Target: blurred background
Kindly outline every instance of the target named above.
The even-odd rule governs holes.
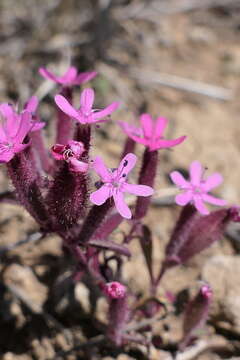
[[[116,124],[116,120],[137,121],[140,112],[149,112],[153,117],[162,116],[170,119],[166,138],[174,138],[185,134],[189,138],[181,145],[170,151],[163,151],[160,158],[161,164],[156,184],[157,190],[171,186],[167,174],[174,169],[186,171],[193,160],[200,160],[210,174],[217,171],[223,174],[224,182],[216,194],[231,203],[238,204],[240,195],[239,178],[240,163],[239,159],[240,141],[239,113],[240,67],[240,0],[234,0],[41,0],[0,0],[0,102],[12,102],[21,105],[34,93],[41,99],[40,114],[47,123],[45,131],[47,144],[52,145],[54,110],[53,95],[59,91],[56,86],[45,80],[38,73],[38,68],[43,65],[57,74],[63,74],[70,64],[75,65],[80,71],[95,70],[100,74],[91,84],[97,92],[96,107],[102,107],[113,101],[121,101],[121,108],[113,116],[113,120],[97,129],[94,136],[94,143],[98,146],[92,151],[101,154],[113,168],[118,162],[125,137]],[[68,345],[64,336],[54,342],[46,336],[46,328],[38,335],[39,322],[35,328],[32,318],[29,324],[20,305],[10,297],[1,300],[5,315],[1,314],[0,321],[7,334],[0,339],[0,352],[5,360],[46,359],[54,355],[55,347],[68,349]],[[44,304],[51,283],[49,274],[55,271],[60,262],[61,248],[59,239],[50,238],[48,242],[40,245],[37,249],[31,245],[14,251],[7,256],[2,274],[5,283],[10,284],[19,273],[20,288],[26,287],[38,304]],[[1,205],[0,221],[1,225],[1,245],[17,241],[36,226],[31,218],[16,207]],[[165,236],[174,225],[169,210],[160,210],[156,207],[148,219],[157,238],[164,238],[162,245],[156,245],[162,249],[166,241]],[[200,257],[192,266],[191,274],[182,269],[182,280],[176,280],[174,270],[165,281],[165,290],[184,291],[193,280],[199,279],[199,266],[205,262]],[[239,280],[235,279],[232,288],[239,290],[233,297],[239,301],[234,312],[229,315],[228,327],[219,325],[225,340],[240,342],[239,298],[240,290]],[[136,256],[128,267],[126,277],[133,288],[144,292],[145,285],[141,278],[136,280],[136,274],[143,259]],[[224,242],[215,246],[207,256],[223,253],[227,256],[232,256],[240,249]],[[4,169],[1,167],[0,182],[2,192],[11,188]],[[203,357],[194,357],[198,359],[221,359],[223,355],[211,353]],[[229,345],[226,359],[236,354],[236,348],[231,350]],[[29,286],[23,283],[28,277],[37,276]],[[156,264],[162,259],[161,250],[156,253]],[[178,329],[167,335],[177,339]],[[217,318],[220,313],[216,304],[213,317]],[[79,89],[75,89],[75,98],[78,105]],[[174,209],[174,217],[178,216],[178,209]],[[233,267],[240,268],[240,263],[234,263]],[[138,151],[140,155],[143,149],[139,144]],[[163,222],[159,228],[159,218]]]

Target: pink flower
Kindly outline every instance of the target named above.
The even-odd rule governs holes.
[[[85,83],[93,79],[97,74],[98,73],[94,71],[90,72],[86,72],[78,73],[76,67],[72,66],[65,72],[66,73],[62,76],[57,76],[52,73],[45,68],[41,67],[38,72],[45,78],[53,81],[56,83],[61,84],[65,86],[69,86],[78,85]]]
[[[126,294],[126,287],[120,283],[116,281],[112,282],[105,284],[103,290],[106,295],[112,299],[116,299],[123,298]]]
[[[38,100],[36,96],[32,96],[26,103],[24,107],[24,110],[20,112],[20,114],[17,112],[12,104],[4,103],[0,104],[0,114],[5,118],[9,118],[13,119],[10,121],[15,122],[13,121],[19,122],[21,121],[21,117],[24,112],[28,112],[31,116],[30,117],[32,126],[31,127],[31,132],[40,130],[41,129],[45,126],[45,122],[40,122],[38,117],[35,113],[38,106]]]
[[[90,197],[91,202],[97,205],[101,205],[106,202],[107,198],[113,197],[115,205],[117,209],[121,216],[125,218],[130,219],[132,215],[130,209],[124,201],[124,193],[127,192],[139,196],[149,196],[153,194],[153,190],[151,187],[144,185],[138,185],[130,184],[126,181],[128,173],[132,170],[136,163],[137,157],[133,154],[129,152],[122,160],[118,168],[113,170],[106,168],[101,158],[99,156],[94,160],[93,167],[100,177],[103,184],[99,189],[91,194]]]
[[[74,172],[86,172],[88,169],[88,164],[84,162],[79,160],[84,151],[84,147],[83,143],[71,140],[70,140],[67,145],[56,144],[51,149],[53,157],[57,160],[63,160],[69,163],[69,169]]]
[[[141,124],[141,128],[138,128],[132,125],[130,125],[124,122],[119,122],[119,124],[123,130],[129,137],[135,141],[148,147],[150,151],[153,151],[164,148],[169,148],[177,145],[181,143],[185,140],[186,136],[181,137],[173,140],[165,140],[163,137],[163,132],[167,125],[168,121],[167,119],[159,117],[154,124],[152,117],[148,114],[142,114],[140,117]]]
[[[183,193],[177,195],[175,199],[176,203],[181,206],[184,206],[190,202],[193,203],[196,208],[201,214],[205,215],[209,214],[209,210],[205,207],[204,202],[220,206],[225,206],[227,201],[220,199],[216,198],[208,194],[209,191],[221,184],[223,180],[221,175],[219,173],[215,173],[207,178],[205,181],[203,178],[203,174],[204,170],[201,165],[199,161],[193,161],[190,166],[190,181],[185,180],[185,179],[179,172],[175,171],[169,174],[172,180],[183,192]]]
[[[92,108],[94,101],[94,89],[88,88],[82,91],[80,99],[80,108],[77,110],[68,102],[66,98],[61,95],[55,95],[55,101],[59,108],[65,113],[71,117],[76,119],[82,124],[89,124],[97,122],[109,115],[118,108],[119,104],[118,102],[114,102],[108,106],[104,109],[99,111]]]
[[[18,116],[17,122],[14,117],[9,114],[3,117],[3,122],[0,126],[0,163],[6,163],[10,161],[14,156],[16,154],[20,152],[26,148],[30,143],[22,144],[27,134],[32,130],[31,117],[29,112],[24,112]],[[11,107],[5,108],[3,103],[0,107],[0,112],[3,114],[2,109],[6,110],[5,115]]]

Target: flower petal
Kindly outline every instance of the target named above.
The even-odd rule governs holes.
[[[151,186],[143,185],[139,185],[124,183],[122,187],[122,189],[125,193],[126,192],[139,196],[151,196],[154,192],[153,188],[149,187]]]
[[[132,215],[131,211],[126,203],[125,204],[123,193],[120,191],[115,191],[113,195],[114,200],[117,211],[119,212],[122,217],[129,219],[133,216]]]
[[[227,205],[227,203],[224,199],[220,199],[208,194],[204,194],[203,196],[202,194],[202,200],[211,204],[219,206],[223,206]]]
[[[119,102],[114,102],[108,106],[104,109],[100,111],[94,112],[93,115],[94,122],[98,119],[103,118],[109,115],[115,111],[119,106]]]
[[[183,136],[176,139],[170,140],[165,140],[161,139],[154,142],[154,144],[150,146],[150,150],[152,151],[157,150],[163,148],[168,148],[173,147],[183,142],[186,138],[186,136]]]
[[[79,115],[76,109],[68,102],[66,98],[61,95],[56,95],[54,99],[58,107],[65,113],[71,117],[78,119]]]
[[[27,102],[24,107],[24,111],[25,110],[31,113],[35,113],[36,109],[37,109],[38,105],[39,102],[37,97],[36,96],[32,96]]]
[[[41,74],[45,79],[53,81],[57,83],[59,83],[58,77],[57,77],[52,73],[45,68],[41,67],[39,69],[40,76]]]
[[[164,131],[164,130],[168,123],[168,120],[164,118],[160,117],[158,118],[157,118],[155,127],[154,136],[156,138],[157,138],[161,137]]]
[[[180,172],[176,171],[174,171],[170,173],[170,177],[173,183],[179,187],[179,188],[184,189],[189,188],[190,185],[188,181],[186,180],[185,179]]]
[[[191,191],[187,191],[185,192],[184,192],[180,194],[179,194],[175,197],[175,201],[178,205],[183,206],[184,206],[188,203],[193,199],[193,196]]]
[[[117,123],[128,136],[130,135],[139,136],[143,136],[143,133],[141,128],[139,128],[132,124],[130,124],[126,122],[118,121]]]
[[[32,126],[31,131],[32,132],[40,130],[46,125],[45,122],[40,122],[36,121],[38,122],[32,122]]]
[[[149,144],[151,140],[145,139],[147,138],[143,138],[130,134],[128,134],[129,137],[136,142],[141,144],[145,146],[149,146]]]
[[[75,158],[70,158],[69,163],[70,164],[69,169],[74,172],[79,172],[83,173],[87,172],[88,168],[88,164],[82,161],[80,161]]]
[[[193,161],[190,166],[190,177],[191,181],[190,181],[192,185],[198,186],[200,185],[203,172],[203,170],[202,166],[199,161]]]
[[[83,90],[80,97],[80,105],[82,109],[84,112],[88,112],[92,110],[92,108],[94,101],[95,93],[94,95],[94,90],[90,88],[87,88]]]
[[[77,75],[77,69],[73,66],[71,66],[65,73],[63,76],[59,77],[57,77],[59,83],[62,84],[69,84],[73,83]]]
[[[31,129],[31,115],[29,112],[25,112],[21,114],[20,117],[19,121],[20,121],[19,127],[16,135],[15,136],[14,141],[19,144],[21,144],[28,133]]]
[[[218,173],[214,173],[206,179],[204,183],[202,184],[202,188],[207,192],[218,186],[223,182],[223,179],[222,175]]]
[[[93,164],[93,167],[96,172],[101,178],[102,181],[105,182],[110,182],[112,178],[112,175],[108,168],[105,165],[103,161],[100,157],[96,157]]]
[[[203,215],[208,215],[210,212],[209,211],[204,204],[202,198],[198,197],[194,197],[194,204],[197,210]]]
[[[153,121],[152,117],[148,114],[142,114],[140,117],[141,124],[144,134],[145,137],[147,138],[151,138],[153,133]]]
[[[90,195],[90,201],[95,204],[98,205],[102,205],[111,195],[111,188],[109,186],[105,185],[104,184],[101,188],[94,192]]]
[[[79,74],[76,78],[74,82],[75,85],[79,85],[87,82],[91,80],[95,77],[96,77],[97,73],[98,72],[93,71],[91,72],[83,72]]]
[[[137,156],[132,153],[129,153],[122,159],[117,170],[118,174],[118,176],[122,176],[123,174],[128,175],[129,172],[133,169],[135,165],[137,160]]]
[[[14,146],[14,152],[15,154],[20,152],[24,150],[26,148],[32,143],[30,142],[26,143],[28,144],[18,144]]]
[[[13,150],[14,149],[10,149],[7,151],[1,152],[0,150],[0,163],[6,163],[10,161],[14,156],[15,154]]]

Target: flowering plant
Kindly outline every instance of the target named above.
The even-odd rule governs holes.
[[[114,102],[102,109],[92,109],[96,94],[92,88],[85,88],[80,94],[80,108],[75,108],[72,104],[72,87],[86,82],[96,77],[96,72],[78,73],[76,67],[70,67],[63,76],[56,76],[44,68],[39,71],[42,76],[61,85],[60,93],[55,96],[57,114],[56,143],[52,145],[50,151],[46,148],[42,137],[44,124],[37,113],[38,101],[34,96],[29,99],[22,111],[17,112],[13,106],[6,103],[0,105],[1,124],[0,129],[0,162],[6,164],[9,176],[15,188],[16,201],[26,209],[36,221],[43,237],[50,233],[56,233],[62,240],[64,248],[75,260],[75,268],[72,275],[72,282],[82,281],[86,276],[91,279],[91,286],[98,290],[98,296],[105,296],[108,302],[108,323],[101,325],[105,338],[115,346],[123,346],[131,341],[149,345],[149,340],[144,337],[144,330],[148,325],[148,331],[157,315],[167,308],[158,298],[158,290],[161,279],[169,268],[181,265],[219,239],[230,221],[239,221],[238,211],[237,207],[225,207],[211,212],[205,207],[204,202],[219,206],[226,206],[227,202],[208,193],[222,182],[222,176],[216,173],[204,179],[204,169],[198,160],[193,161],[190,166],[190,179],[186,180],[180,172],[176,171],[171,172],[170,176],[181,192],[175,197],[176,204],[182,207],[178,221],[175,225],[166,248],[161,270],[157,274],[153,265],[153,235],[149,226],[143,223],[145,215],[151,210],[151,198],[154,194],[154,182],[158,171],[159,159],[165,149],[177,146],[187,140],[185,135],[173,140],[167,140],[162,136],[168,121],[160,116],[155,120],[148,114],[141,114],[139,128],[125,122],[118,122],[127,137],[118,168],[109,169],[102,158],[97,155],[94,159],[91,152],[93,123],[109,121],[119,106],[119,101]],[[134,239],[139,241],[150,279],[149,298],[145,299],[141,307],[137,306],[139,299],[124,280],[122,269],[125,261],[133,256],[128,246]],[[187,346],[194,331],[206,321],[213,291],[205,283],[186,308],[184,320],[184,336],[179,348]],[[123,221],[127,221],[129,230],[125,232],[121,243],[114,241],[111,235],[120,226]],[[127,177],[137,163],[142,165],[137,180],[129,182]],[[143,155],[138,157],[134,154],[136,143],[144,146]],[[136,202],[128,204],[127,193],[137,196]],[[100,180],[94,186],[92,180],[96,172]],[[109,263],[114,260],[117,264],[117,270]],[[138,326],[131,324],[139,320]]]

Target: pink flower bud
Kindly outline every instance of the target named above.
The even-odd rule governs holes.
[[[105,284],[104,288],[104,292],[109,298],[114,299],[119,299],[125,297],[126,293],[126,287],[120,283],[115,281],[116,282],[112,282]]]

